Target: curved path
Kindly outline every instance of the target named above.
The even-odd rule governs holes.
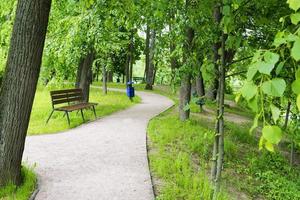
[[[59,134],[35,136],[27,137],[23,160],[30,165],[37,163],[36,170],[39,176],[40,182],[40,190],[36,197],[37,200],[136,200],[153,200],[154,198],[148,165],[146,145],[146,130],[149,120],[166,109],[173,105],[173,102],[165,97],[151,93],[143,92],[136,92],[142,99],[142,103],[134,106],[128,109],[68,131]]]

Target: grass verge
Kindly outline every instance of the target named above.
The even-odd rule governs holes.
[[[10,184],[7,186],[3,188],[0,188],[0,200],[28,200],[34,191],[36,187],[37,182],[37,178],[35,174],[31,168],[27,168],[23,166],[21,171],[22,175],[23,182],[21,186],[18,187],[12,184]]]
[[[48,124],[45,123],[52,109],[51,104],[51,100],[49,92],[52,90],[57,90],[57,87],[44,87],[40,86],[37,90],[35,97],[28,130],[28,135],[35,135],[40,134],[53,133],[70,129],[83,124],[83,122],[80,114],[75,111],[70,114],[71,126],[69,126],[63,112],[56,112],[55,111]],[[110,114],[117,111],[123,110],[140,102],[140,98],[136,97],[132,103],[125,94],[120,92],[115,92],[109,91],[107,95],[104,95],[100,89],[94,88],[90,88],[90,102],[98,103],[98,107],[97,105],[96,108],[97,117],[102,117]],[[88,121],[94,120],[94,116],[92,110],[85,110],[84,112],[85,120]],[[68,86],[64,86],[61,88],[68,88]]]
[[[177,108],[173,108],[150,121],[148,129],[149,145],[149,156],[151,172],[154,177],[154,183],[158,200],[184,199],[191,200],[197,199],[210,200],[211,196],[211,187],[208,177],[210,166],[211,151],[212,149],[214,132],[214,116],[211,120],[199,113],[199,109],[194,103],[191,107],[191,119],[185,122],[181,122],[178,118]],[[296,200],[300,199],[300,169],[299,165],[290,167],[285,150],[279,147],[277,148],[275,153],[271,153],[264,150],[259,151],[258,144],[258,140],[256,134],[248,134],[252,123],[251,121],[244,123],[237,123],[233,121],[225,121],[225,157],[222,186],[223,191],[220,195],[219,199],[229,199],[246,200],[250,199],[283,200]],[[251,117],[247,110],[240,107],[225,110],[227,112],[237,116]],[[215,105],[210,101],[206,107],[215,111]],[[175,94],[171,98],[176,99]]]

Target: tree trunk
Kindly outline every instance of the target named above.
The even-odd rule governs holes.
[[[0,94],[1,103],[0,106],[0,185],[3,186],[12,183],[18,185],[21,183],[21,164],[25,140],[35,93],[40,70],[41,63],[48,21],[51,4],[51,0],[19,0],[17,6],[16,14],[10,46],[4,79]]]
[[[186,106],[190,103],[191,95],[191,75],[188,73],[184,75],[183,76],[181,79],[180,96],[179,112],[180,118],[181,121],[185,121],[185,120],[189,119],[190,113],[190,109],[187,109]]]
[[[78,65],[77,69],[77,73],[75,85],[75,88],[79,88],[80,84],[81,77],[84,61],[84,60],[85,59],[81,58]]]
[[[147,77],[147,73],[149,68],[150,62],[150,28],[147,24],[146,36],[146,40],[145,53],[145,67],[144,78],[146,81]]]
[[[225,39],[226,37],[224,33],[222,33],[221,41],[221,63],[219,66],[219,79],[218,100],[218,111],[219,109],[218,122],[219,129],[218,136],[218,147],[217,160],[217,164],[216,175],[214,183],[214,194],[213,199],[216,200],[219,192],[220,191],[221,177],[224,159],[224,133],[225,135],[224,126],[224,108],[225,88],[225,68],[226,64],[225,57]]]
[[[221,46],[220,42],[216,42],[213,46],[213,51],[214,57],[213,55],[214,70],[215,74],[214,78],[207,91],[206,95],[208,99],[215,100],[217,99],[217,95],[219,86],[218,87],[219,81],[219,74],[218,69],[219,65],[218,62],[220,58],[219,53],[220,52],[218,52]],[[217,4],[214,8],[213,14],[215,23],[218,26],[220,23],[222,18],[220,8],[219,4],[218,6]]]
[[[105,65],[103,65],[102,71],[103,79],[102,77],[103,85],[103,92],[106,96],[107,92],[107,73]]]
[[[112,71],[108,71],[107,74],[107,82],[113,82],[113,75],[114,75]]]
[[[295,145],[293,139],[294,138],[291,138],[291,142],[290,157],[290,166],[293,166],[294,162],[295,154]],[[285,120],[284,124],[283,129],[286,130],[288,126],[289,119],[291,108],[291,101],[289,101],[288,104],[286,112]]]
[[[174,53],[176,49],[176,42],[175,38],[171,37],[170,46],[170,59],[171,75],[171,86],[174,82],[174,81],[176,74],[175,75],[176,70],[179,66],[178,61],[176,55],[174,55]],[[169,31],[172,35],[173,27],[172,21],[174,20],[175,16],[173,12],[171,10],[170,16]]]
[[[76,88],[80,88],[84,91],[83,92],[84,101],[87,102],[89,101],[89,96],[90,86],[92,78],[92,66],[94,59],[94,52],[92,51],[90,51],[85,57],[83,60],[80,77],[79,86]],[[79,78],[79,75],[78,76]]]
[[[156,35],[156,31],[154,30],[152,30],[150,34],[150,38],[149,53],[149,63],[148,70],[146,74],[146,84],[145,89],[147,90],[151,90],[153,89],[153,85],[155,69],[154,59],[155,53]]]
[[[205,94],[205,87],[204,82],[201,71],[199,69],[199,73],[196,78],[196,90],[199,97],[203,97]]]
[[[183,121],[189,119],[190,113],[190,109],[186,106],[190,104],[191,94],[191,69],[194,67],[189,65],[187,71],[185,71],[181,78],[180,94],[179,113],[180,120]],[[195,34],[194,30],[190,27],[187,24],[186,29],[186,41],[184,45],[183,59],[183,63],[188,64],[191,58],[193,50],[193,41]],[[188,10],[190,1],[186,1],[186,10],[187,8]]]
[[[125,65],[125,74],[126,80],[125,78],[126,84],[131,80],[130,77],[130,55],[128,52]],[[124,76],[123,78],[123,84],[124,82]]]
[[[129,56],[129,81],[132,81],[133,73],[134,56],[134,29],[132,29],[131,32],[130,41]]]

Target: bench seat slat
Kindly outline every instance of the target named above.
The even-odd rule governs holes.
[[[53,100],[57,99],[61,99],[66,98],[77,96],[81,96],[83,95],[79,92],[75,92],[77,93],[66,93],[55,95],[53,95],[51,96]]]
[[[62,94],[67,93],[71,93],[80,92],[83,90],[81,89],[65,89],[67,90],[62,90],[50,91],[50,94],[53,95]]]
[[[97,105],[97,103],[79,103],[79,104],[67,106],[59,107],[61,108],[56,108],[55,110],[63,111],[67,111],[69,112],[82,109],[87,108],[89,108],[93,106]]]
[[[53,104],[55,105],[65,103],[69,103],[73,102],[82,101],[82,97],[71,97],[73,98],[68,98],[57,100],[53,100]]]

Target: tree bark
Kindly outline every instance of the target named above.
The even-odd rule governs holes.
[[[186,107],[186,106],[190,104],[191,94],[191,70],[194,66],[187,66],[187,70],[184,73],[181,78],[180,94],[179,111],[179,116],[181,121],[185,121],[185,120],[189,119],[190,113],[190,109]],[[186,35],[186,41],[184,45],[183,59],[183,63],[187,65],[188,64],[193,51],[193,42],[195,34],[194,30],[186,24],[186,31],[185,29]],[[188,10],[190,1],[186,1],[186,10],[187,8]]]
[[[27,130],[38,79],[39,75],[43,51],[51,4],[51,0],[19,0],[17,6],[16,14],[5,73],[3,84],[1,88],[0,97],[1,101],[0,106],[0,185],[3,186],[9,183],[19,185],[21,182],[21,164]]]
[[[187,106],[190,102],[191,96],[191,75],[188,73],[182,76],[184,77],[181,78],[180,95],[179,113],[180,119],[181,121],[185,121],[185,120],[189,119],[190,113],[190,109],[186,109],[186,104]]]
[[[290,166],[293,166],[294,165],[295,153],[295,144],[293,140],[293,138],[291,138],[291,142],[290,157]],[[288,101],[288,103],[286,113],[285,120],[284,124],[283,129],[286,130],[288,126],[290,113],[291,111],[291,101]]]
[[[103,86],[103,92],[106,96],[107,92],[107,73],[105,65],[103,65],[102,72],[103,78],[102,76]]]
[[[147,23],[146,38],[145,54],[145,67],[144,78],[146,81],[147,77],[147,73],[149,68],[150,62],[150,28],[148,24]]]
[[[130,55],[128,52],[125,65],[125,78],[126,84],[131,80],[130,77]],[[123,84],[124,82],[124,76],[123,78]]]
[[[221,41],[221,63],[219,66],[219,79],[218,100],[218,111],[219,109],[218,118],[218,126],[219,130],[218,135],[218,147],[217,160],[217,164],[216,175],[214,183],[214,195],[212,199],[217,200],[217,197],[220,190],[221,178],[222,171],[224,159],[224,137],[225,133],[224,128],[224,109],[225,89],[225,68],[226,64],[225,57],[225,39],[226,37],[224,33],[222,33]]]
[[[171,75],[171,86],[174,82],[174,81],[176,74],[175,75],[176,70],[179,66],[177,56],[176,58],[176,54],[175,56],[174,53],[176,49],[176,44],[174,39],[172,38],[170,42],[170,59]],[[169,28],[171,34],[173,30],[172,24],[170,21]],[[171,22],[175,17],[175,16],[172,12],[171,15]]]
[[[130,41],[129,56],[129,81],[132,81],[133,73],[134,56],[134,29],[132,29],[131,32]]]
[[[146,84],[145,89],[148,90],[152,90],[153,88],[154,81],[155,65],[154,60],[155,54],[156,36],[156,32],[155,30],[151,30],[150,37],[149,54],[149,63],[148,70],[146,74]]]
[[[219,80],[219,76],[218,69],[219,65],[218,62],[220,58],[219,53],[218,51],[221,46],[220,42],[218,40],[213,46],[213,55],[214,53],[213,59],[215,76],[211,84],[210,84],[206,94],[208,99],[215,100],[217,99],[218,88]],[[214,19],[216,25],[219,26],[220,23],[222,18],[219,4],[214,7],[213,15]]]
[[[113,75],[114,75],[112,71],[108,71],[107,74],[107,82],[113,82]]]
[[[81,77],[84,61],[84,60],[85,59],[81,58],[78,65],[77,69],[77,73],[75,85],[75,88],[79,88],[80,84]]]
[[[83,93],[84,101],[87,102],[89,101],[89,96],[90,86],[92,79],[92,66],[94,59],[94,53],[92,49],[85,57],[83,60],[81,71],[79,84],[77,88],[81,88],[83,91]]]
[[[199,97],[201,97],[205,96],[205,90],[204,79],[203,79],[201,71],[199,70],[198,74],[196,78],[196,90]]]

